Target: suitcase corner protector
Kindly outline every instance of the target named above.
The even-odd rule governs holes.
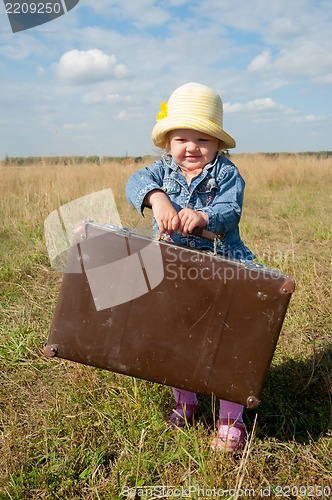
[[[55,357],[58,353],[58,346],[54,344],[45,344],[43,350],[44,354],[49,357]]]
[[[260,404],[260,400],[254,396],[252,396],[252,395],[248,397],[246,403],[247,408],[251,409],[254,408],[255,408]]]
[[[291,294],[294,292],[295,288],[295,279],[288,275],[286,277],[285,275],[285,280],[280,290],[282,294],[283,293],[286,294]]]

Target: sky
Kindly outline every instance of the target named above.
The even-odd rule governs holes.
[[[234,153],[319,151],[332,149],[332,0],[185,0],[80,0],[76,7],[64,15],[48,23],[21,32],[13,33],[2,1],[0,8],[0,158],[18,156],[65,156],[70,155],[125,156],[140,156],[159,153],[151,142],[151,133],[161,102],[166,102],[174,89],[185,83],[194,81],[210,86],[220,94],[224,107],[224,128],[238,142]]]

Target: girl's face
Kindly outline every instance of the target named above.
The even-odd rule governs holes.
[[[170,132],[169,137],[170,153],[175,161],[179,166],[189,170],[202,169],[207,164],[214,160],[218,151],[219,142],[218,139],[196,130],[184,129],[178,129]]]

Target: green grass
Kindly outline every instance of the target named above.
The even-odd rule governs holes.
[[[0,500],[61,499],[111,499],[130,498],[129,490],[136,487],[136,498],[145,497],[143,487],[150,487],[150,498],[162,498],[159,487],[168,487],[169,498],[183,498],[188,490],[192,499],[211,498],[213,490],[228,499],[256,497],[280,498],[281,487],[293,487],[288,498],[328,498],[332,468],[331,411],[332,407],[331,284],[331,184],[332,160],[304,158],[268,159],[260,156],[234,158],[247,181],[245,206],[241,228],[243,238],[263,263],[295,276],[297,286],[292,298],[259,407],[244,413],[251,438],[242,457],[211,453],[210,448],[216,414],[216,402],[205,396],[199,396],[200,411],[193,426],[179,431],[166,430],[165,420],[171,411],[173,402],[171,388],[67,361],[46,358],[41,350],[47,338],[62,275],[50,268],[43,239],[43,220],[60,204],[87,193],[111,186],[117,198],[124,224],[130,226],[142,225],[141,219],[124,203],[123,186],[129,174],[137,165],[85,165],[65,167],[0,167],[0,212],[2,223],[0,231],[0,374]],[[172,497],[171,487],[177,488]],[[308,175],[315,168],[315,176]]]

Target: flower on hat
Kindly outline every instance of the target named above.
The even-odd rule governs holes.
[[[157,115],[157,121],[161,120],[167,117],[168,113],[168,103],[166,102],[164,102],[160,104],[160,110]]]

